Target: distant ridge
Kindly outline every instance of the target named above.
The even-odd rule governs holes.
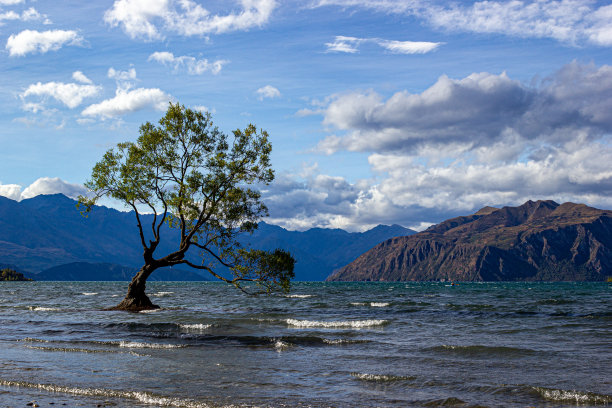
[[[412,236],[394,238],[381,243],[329,277],[330,281],[415,281],[438,280],[463,281],[602,281],[612,274],[612,211],[594,209],[583,204],[565,203],[560,205],[553,201],[528,201],[521,206],[497,208],[486,207],[471,215],[449,219]]]
[[[51,276],[50,268],[64,266],[63,273],[76,277],[75,263],[80,262],[99,265],[112,264],[117,267],[107,267],[110,277],[119,272],[119,268],[139,268],[142,263],[142,250],[133,212],[123,212],[108,208],[96,206],[87,218],[82,217],[76,207],[77,202],[61,194],[39,196],[19,202],[0,196],[0,262],[11,266],[15,269],[38,280],[44,280],[36,276],[36,272],[45,272],[42,276]],[[244,245],[262,249],[283,248],[293,253],[297,260],[295,272],[297,280],[323,280],[336,269],[350,262],[362,253],[379,243],[393,237],[413,234],[415,232],[397,225],[389,226],[380,225],[364,233],[351,233],[338,229],[328,229],[314,228],[303,232],[292,231],[262,222],[254,235],[244,235],[240,240]],[[162,231],[162,241],[158,249],[158,254],[172,250],[170,243],[178,232],[167,228]],[[150,223],[151,215],[142,215],[143,225]],[[59,270],[55,270],[55,279],[60,279]],[[198,262],[197,254],[193,253],[191,259]],[[151,276],[165,276],[157,271]],[[81,270],[95,272],[90,267]]]

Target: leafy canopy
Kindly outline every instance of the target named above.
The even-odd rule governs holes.
[[[241,282],[255,282],[267,292],[275,288],[288,290],[295,262],[289,253],[279,249],[272,252],[242,248],[236,239],[238,234],[255,231],[259,218],[267,215],[267,207],[262,203],[260,192],[250,186],[268,184],[275,178],[270,163],[271,146],[267,133],[250,124],[243,130],[234,130],[231,140],[214,126],[209,113],[204,114],[173,103],[157,126],[148,122],[141,126],[137,141],[121,143],[106,152],[101,160],[94,166],[91,179],[84,185],[94,193],[90,198],[79,196],[79,203],[84,206],[84,212],[89,212],[98,199],[104,196],[121,201],[135,212],[146,264],[155,268],[182,264],[207,271],[219,279],[231,283],[244,290]],[[161,240],[160,231],[164,224],[180,230],[180,240],[175,251],[155,258],[155,251]],[[141,211],[154,214],[150,234],[142,224]],[[201,262],[194,263],[185,256],[191,247],[199,253]],[[233,277],[227,278],[214,270],[220,265],[229,268]]]

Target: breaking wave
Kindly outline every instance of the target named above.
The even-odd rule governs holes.
[[[188,330],[204,330],[209,328],[213,326],[210,324],[179,324],[180,328]]]
[[[166,349],[183,348],[187,347],[185,345],[167,344],[154,343],[136,342],[121,341],[119,342],[111,342],[105,343],[111,345],[117,345],[118,347],[129,348],[141,348],[162,349]]]
[[[598,404],[607,405],[612,402],[612,396],[587,392],[583,392],[572,390],[565,390],[540,387],[532,387],[532,390],[538,395],[544,398],[544,399],[559,402],[569,402],[579,404],[591,404],[595,405]]]
[[[357,320],[335,321],[315,321],[291,319],[286,319],[286,323],[290,326],[302,328],[357,328],[357,329],[369,327],[380,326],[388,324],[388,320],[377,319],[369,320]]]
[[[59,311],[62,309],[58,308],[48,307],[32,306],[29,306],[29,310],[32,311]]]
[[[43,384],[20,381],[9,381],[0,379],[0,386],[8,387],[25,388],[35,389],[52,393],[60,393],[78,396],[113,398],[132,400],[145,404],[149,404],[161,406],[167,406],[181,408],[211,408],[212,406],[208,404],[188,399],[183,399],[158,395],[148,392],[125,391],[108,389],[71,387],[51,384]]]
[[[407,381],[411,381],[416,379],[416,377],[410,376],[383,375],[379,374],[363,373],[356,373],[354,372],[350,374],[351,376],[361,380],[375,382],[386,382]]]

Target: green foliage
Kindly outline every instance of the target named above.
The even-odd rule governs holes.
[[[86,214],[100,197],[106,196],[121,201],[135,211],[144,252],[145,264],[159,267],[183,264],[207,271],[220,279],[238,286],[241,282],[252,281],[264,286],[268,290],[274,287],[285,290],[289,288],[289,280],[293,275],[293,257],[282,251],[267,252],[242,249],[236,239],[238,234],[255,230],[259,219],[267,214],[267,208],[261,201],[260,192],[250,186],[268,184],[275,178],[270,163],[271,145],[266,132],[252,125],[234,131],[231,140],[214,126],[210,114],[192,110],[178,104],[170,104],[168,111],[157,126],[148,122],[140,126],[140,134],[136,142],[121,143],[106,152],[102,159],[94,166],[91,178],[85,185],[94,193],[91,198],[79,197],[79,204]],[[175,252],[156,258],[154,253],[160,241],[160,229],[164,223],[180,230],[181,236]],[[155,215],[149,234],[141,224],[140,213],[143,209]],[[195,248],[201,254],[202,264],[193,264],[184,257],[190,248]],[[217,273],[212,268],[219,264],[229,268],[234,276],[228,280]]]
[[[1,270],[0,271],[0,281],[32,281],[32,279],[25,278],[23,274],[17,272],[11,269],[6,268]]]

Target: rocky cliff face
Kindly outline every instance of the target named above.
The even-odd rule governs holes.
[[[393,238],[378,245],[332,275],[327,279],[333,281],[412,281],[435,280],[478,281],[586,281],[600,281],[612,274],[612,211],[600,210],[582,204],[566,203],[560,205],[552,201],[529,201],[518,207],[505,207],[500,209],[486,207],[472,215],[450,219],[412,236]]]

